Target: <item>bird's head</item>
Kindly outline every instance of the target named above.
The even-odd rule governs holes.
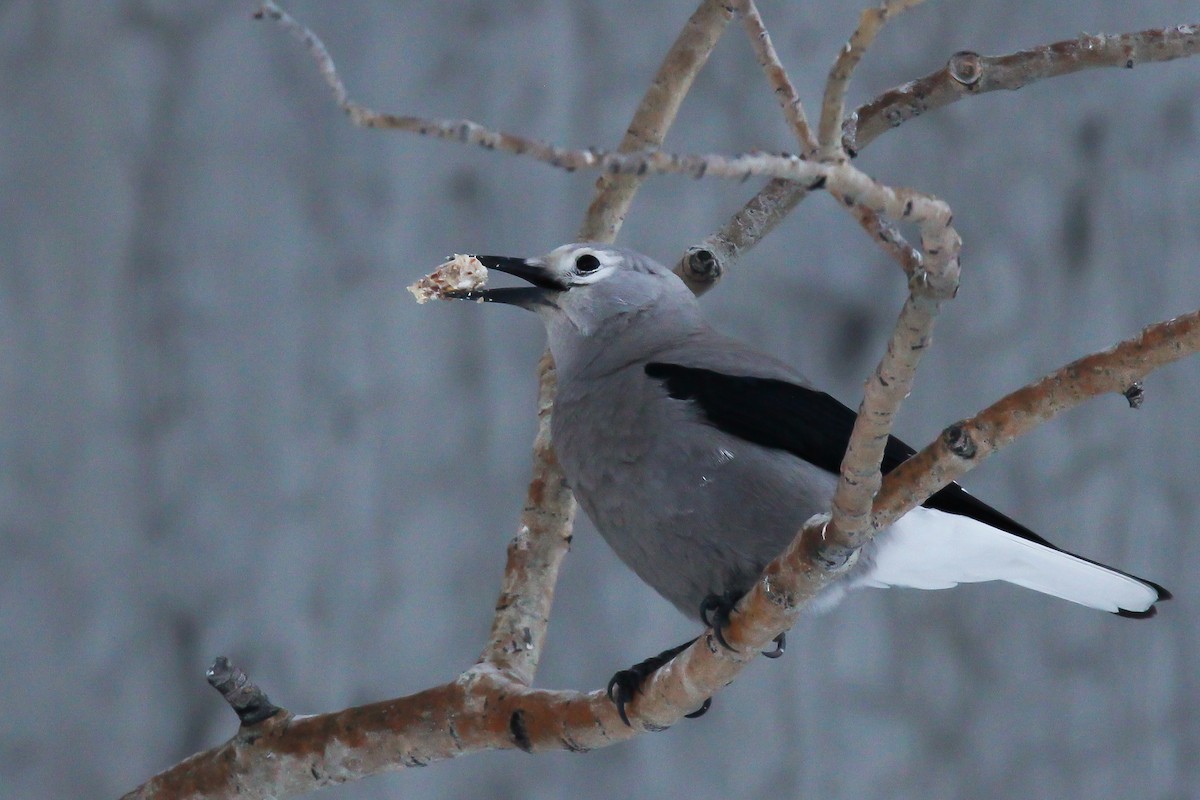
[[[699,323],[699,310],[690,289],[670,269],[633,250],[599,243],[574,243],[561,246],[543,256],[530,259],[481,255],[476,257],[485,267],[516,276],[528,282],[531,286],[448,292],[449,297],[519,306],[539,314],[546,326],[550,345],[561,367],[568,348],[573,351],[590,345],[651,347],[660,336],[680,334]]]

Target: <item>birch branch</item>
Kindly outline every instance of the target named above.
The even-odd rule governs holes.
[[[554,454],[550,434],[556,383],[554,363],[547,349],[538,363],[538,426],[532,453],[532,478],[517,535],[509,545],[502,586],[489,642],[479,660],[501,669],[524,686],[531,685],[541,655],[560,566],[569,548],[576,505]],[[725,27],[730,11],[712,0],[703,0],[668,52],[633,117],[620,149],[655,147],[660,145],[693,81]],[[614,239],[643,177],[634,173],[600,183],[581,227],[580,239]]]
[[[884,92],[852,113],[843,123],[843,147],[853,158],[883,133],[916,117],[971,96],[999,90],[1016,90],[1036,81],[1096,68],[1124,68],[1194,56],[1200,51],[1199,25],[1183,25],[1115,35],[1083,35],[1077,39],[1058,41],[1003,56],[983,56],[967,51],[954,54],[944,68]],[[711,256],[704,257],[708,272],[720,275],[732,268],[740,254],[749,250],[803,199],[808,189],[797,184],[767,185],[738,212],[722,229],[685,253],[678,271],[684,272],[683,260],[712,243]],[[919,253],[910,249],[904,257],[906,273],[918,267]],[[753,214],[757,224],[752,228],[742,229],[742,215]],[[891,237],[891,228],[880,228],[879,237]],[[720,242],[735,242],[737,247],[720,248]],[[897,248],[887,248],[895,257]]]
[[[1127,68],[1193,56],[1200,52],[1200,25],[1181,25],[1116,35],[1086,33],[1075,39],[1060,41],[1001,56],[985,56],[965,51],[954,54],[942,69],[887,91],[861,107],[846,121],[843,137],[850,154],[860,151],[881,134],[931,110],[939,109],[970,96],[1001,90],[1016,90],[1036,81],[1096,68]]]
[[[885,0],[879,7],[863,10],[859,25],[839,54],[830,71],[824,94],[818,132],[818,142],[822,157],[829,159],[839,159],[845,156],[841,143],[840,131],[844,115],[845,94],[854,70],[888,19],[897,14],[922,2],[922,0]]]
[[[731,7],[721,0],[702,0],[699,7],[689,20],[668,52],[618,148],[620,153],[656,150],[661,145],[695,77],[706,62],[732,15]],[[634,196],[644,176],[644,172],[636,171],[623,173],[615,172],[598,180],[594,198],[589,207],[578,237],[579,241],[614,241]]]
[[[713,287],[736,261],[742,251],[751,247],[774,228],[807,194],[808,188],[780,179],[773,179],[720,230],[687,250],[677,263],[675,271],[698,296]],[[744,28],[767,80],[806,158],[815,158],[819,151],[817,140],[809,125],[800,99],[772,43],[764,22],[753,0],[743,0],[740,10]],[[855,203],[846,203],[846,197],[834,195],[847,208],[871,238],[899,263],[910,277],[922,264],[921,255],[878,213]]]
[[[1092,398],[1109,392],[1124,394],[1131,405],[1140,404],[1140,382],[1148,373],[1200,351],[1200,310],[1177,318],[1148,326],[1137,336],[1122,342],[1108,350],[1080,358],[1045,377],[1002,398],[972,418],[950,425],[935,441],[887,475],[875,500],[871,524],[874,529],[884,528],[950,482],[958,479],[989,455],[1060,414]]]
[[[489,639],[478,661],[489,664],[523,686],[532,685],[544,645],[559,569],[569,549],[577,507],[552,449],[550,425],[556,383],[553,362],[547,350],[538,363],[537,431],[533,445],[531,479],[517,534],[509,543],[501,586]]]
[[[808,189],[803,185],[784,179],[777,178],[771,180],[719,230],[687,250],[673,269],[696,295],[700,295],[711,289],[736,262],[742,252],[752,247],[765,236],[807,195]]]
[[[949,207],[934,198],[918,196],[905,201],[905,213],[898,216],[892,208],[876,206],[871,200],[859,200],[857,194],[846,194],[874,211],[888,214],[892,219],[911,218],[920,228],[925,268],[915,271],[909,281],[909,292],[884,355],[865,387],[864,395],[842,464],[833,500],[831,520],[823,532],[824,549],[821,555],[826,564],[840,565],[875,533],[869,523],[872,503],[881,483],[880,464],[896,413],[911,390],[919,360],[931,342],[933,324],[942,302],[952,298],[958,290],[960,238],[953,226]],[[880,186],[855,170],[869,188],[878,191]]]
[[[857,216],[869,230],[880,231],[884,212],[894,219],[910,218],[920,227],[923,253],[909,265],[909,293],[885,353],[868,383],[840,470],[841,477],[834,494],[830,522],[822,528],[824,543],[818,555],[829,566],[840,567],[871,537],[870,511],[881,482],[880,465],[896,412],[911,390],[919,360],[930,343],[934,321],[943,301],[954,297],[958,287],[960,238],[952,226],[950,208],[936,199],[914,194],[899,215],[895,209],[863,199],[864,193],[853,188],[854,183],[876,192],[884,188],[863,174],[844,165],[840,172],[853,179],[846,187],[838,181],[826,182],[831,193],[846,205],[863,211]],[[921,0],[888,0],[878,8],[864,11],[859,25],[832,68],[826,86],[818,142],[811,142],[811,133],[803,143],[821,156],[822,162],[837,165],[845,160],[839,136],[833,148],[834,131],[840,129],[844,95],[853,71],[888,18]],[[799,102],[757,13],[749,15],[747,26],[766,73],[784,107],[785,115],[794,122]],[[798,135],[804,136],[808,128],[792,124]],[[746,0],[747,11],[754,11],[753,0]],[[904,245],[898,254],[905,263]]]

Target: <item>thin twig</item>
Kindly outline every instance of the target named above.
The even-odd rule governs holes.
[[[831,519],[824,533],[826,562],[838,566],[873,535],[870,519],[872,503],[881,483],[880,464],[896,413],[911,390],[920,358],[931,342],[934,321],[942,303],[955,295],[958,287],[961,239],[951,224],[952,219],[949,207],[934,198],[922,197],[922,203],[905,207],[915,213],[899,216],[885,208],[875,207],[871,202],[855,201],[877,212],[888,213],[893,220],[909,216],[920,228],[925,267],[909,278],[909,292],[884,355],[865,387],[864,395],[841,467],[841,477],[834,494]],[[855,169],[850,174],[865,182],[870,189],[878,191],[880,186]]]
[[[1200,351],[1200,310],[1177,318],[1147,326],[1140,334],[1105,351],[1083,357],[997,401],[973,417],[950,426],[939,438],[887,475],[873,506],[872,527],[879,529],[887,526],[939,489],[977,466],[984,458],[1060,414],[1104,393],[1124,393],[1154,370]]]
[[[859,152],[882,133],[929,111],[941,108],[969,96],[1000,90],[1016,90],[1036,81],[1096,68],[1124,68],[1194,56],[1200,51],[1200,25],[1180,25],[1123,34],[1084,34],[1076,39],[1059,41],[1001,56],[984,56],[969,52],[955,53],[944,68],[884,92],[858,109],[847,121],[844,139],[850,153]]]
[[[803,148],[803,154],[807,157],[814,155],[816,139],[811,130],[799,96],[779,58],[754,0],[743,0],[740,11],[744,28],[766,77],[794,135]]]
[[[882,93],[849,115],[842,126],[845,152],[854,157],[883,133],[931,110],[935,110],[971,96],[999,90],[1015,90],[1036,81],[1094,68],[1123,68],[1193,56],[1200,52],[1200,25],[1181,25],[1116,35],[1084,35],[1076,39],[1060,41],[1001,56],[983,56],[968,52],[956,53],[942,69]],[[735,239],[739,246],[715,262],[710,271],[725,275],[741,254],[750,250],[807,194],[807,187],[795,183],[779,184],[773,181],[765,186],[722,229],[704,241]],[[919,252],[897,238],[894,245],[883,240],[892,237],[889,229],[882,226],[874,236],[894,258],[900,252],[907,273],[919,267]],[[759,209],[773,209],[778,218],[759,219],[758,236],[737,234],[743,212],[762,213]],[[688,250],[704,249],[704,243]],[[676,271],[683,273],[683,261]]]
[[[696,295],[700,295],[712,288],[738,259],[740,252],[761,240],[798,203],[806,196],[807,190],[796,182],[780,179],[772,179],[721,229],[687,251],[677,264],[674,270]]]
[[[661,145],[695,77],[706,62],[732,15],[731,7],[722,0],[704,0],[690,18],[666,55],[654,79],[642,100],[618,149],[620,153],[653,150]],[[638,187],[643,179],[643,173],[634,171],[602,177],[597,182],[597,190],[578,235],[579,241],[614,241]]]
[[[906,9],[919,4],[923,0],[885,0],[880,6],[864,10],[861,15],[859,25],[839,54],[830,71],[824,94],[818,132],[818,140],[822,157],[833,160],[844,156],[840,134],[844,111],[845,94],[854,70],[888,19]]]
[[[268,18],[282,26],[286,31],[304,45],[317,63],[319,73],[334,92],[335,101],[340,109],[349,113],[352,105],[345,87],[339,76],[331,56],[321,40],[310,30],[291,16],[271,0],[264,0],[259,9],[254,15],[255,19]]]
[[[957,53],[946,68],[882,94],[851,115],[857,122],[853,135],[846,137],[854,152],[860,151],[884,130],[896,126],[928,110],[945,106],[966,96],[1002,89],[1016,89],[1034,81],[1096,67],[1130,66],[1191,56],[1200,51],[1200,41],[1195,24],[1116,35],[1087,35],[996,58]],[[785,157],[753,156],[732,157],[635,153],[627,155],[589,148],[571,150],[513,134],[495,131],[468,120],[438,120],[380,113],[351,101],[331,59],[320,39],[272,2],[263,2],[260,15],[275,20],[305,45],[334,94],[335,100],[356,125],[406,131],[527,156],[565,170],[594,169],[614,174],[644,175],[656,171],[741,179],[752,176],[778,177],[806,184],[815,178],[788,168],[782,163]],[[881,12],[872,9],[863,15],[871,19]],[[917,0],[898,3],[902,8]]]

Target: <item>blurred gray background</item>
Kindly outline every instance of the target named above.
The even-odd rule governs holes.
[[[114,797],[189,754],[227,739],[236,720],[203,679],[213,656],[227,653],[287,708],[308,714],[412,692],[453,677],[480,652],[528,478],[539,324],[515,309],[415,304],[403,287],[453,251],[535,255],[574,237],[595,178],[504,155],[348,125],[303,50],[277,27],[250,21],[253,2],[0,2],[0,507],[0,796]],[[825,797],[1186,798],[1200,792],[1200,613],[1197,466],[1200,360],[1152,375],[1141,411],[1103,397],[1012,447],[967,478],[970,489],[1065,547],[1159,581],[1176,593],[1156,620],[1135,623],[1002,585],[938,592],[862,592],[828,615],[800,623],[785,660],[753,664],[701,720],[588,755],[490,753],[325,791],[337,798],[565,797]],[[874,176],[946,197],[965,240],[962,293],[946,312],[898,432],[914,444],[1062,363],[1200,305],[1199,60],[1086,73],[970,100],[889,133],[858,160]],[[324,37],[355,97],[386,111],[472,119],[567,145],[614,145],[693,2],[315,2],[287,6]],[[900,305],[901,275],[826,195],[812,197],[703,302],[717,325],[786,358],[853,405]],[[995,54],[1075,35],[1198,21],[1195,2],[934,0],[887,27],[852,84],[853,102],[939,67],[960,48]],[[695,634],[696,627],[639,584],[582,522],[560,584],[540,686],[601,687],[614,670]],[[795,149],[738,25],[732,25],[696,85],[667,141],[677,151]],[[758,186],[664,177],[647,182],[620,239],[667,262],[721,224]],[[815,115],[824,74],[858,17],[858,3],[762,1],[762,10],[792,76]]]

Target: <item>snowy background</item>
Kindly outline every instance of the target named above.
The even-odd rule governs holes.
[[[334,106],[305,51],[275,26],[250,21],[252,2],[8,0],[0,3],[0,475],[0,797],[115,797],[190,753],[226,740],[236,720],[202,676],[214,655],[231,655],[284,707],[307,714],[412,692],[451,678],[480,652],[528,478],[540,324],[515,309],[415,304],[403,287],[453,251],[536,255],[574,237],[595,180],[517,158],[394,133],[353,129]],[[735,785],[758,797],[1186,798],[1200,793],[1200,496],[1196,488],[1200,360],[1152,375],[1141,411],[1106,396],[1042,429],[968,476],[971,490],[1065,547],[1164,583],[1177,595],[1154,621],[1130,622],[1009,587],[986,585],[936,593],[863,591],[827,616],[801,622],[782,661],[754,663],[702,719],[588,755],[489,753],[324,791],[329,798],[727,797]],[[875,177],[946,197],[965,241],[962,292],[947,309],[898,432],[914,444],[1061,363],[1200,305],[1200,60],[1085,73],[969,100],[888,133],[858,160]],[[324,37],[356,99],[398,113],[459,117],[573,146],[615,144],[694,0],[586,2],[296,2],[288,7]],[[809,199],[704,302],[716,324],[786,359],[853,405],[899,307],[904,283],[847,215],[822,194]],[[852,102],[940,67],[955,50],[1003,53],[1075,35],[1198,21],[1194,2],[934,0],[888,26],[852,84]],[[697,628],[634,579],[583,521],[561,581],[539,686],[600,687],[615,670],[695,634]],[[677,151],[794,150],[739,25],[731,25],[667,139]],[[655,178],[640,193],[620,241],[668,262],[721,224],[758,185]],[[813,115],[830,61],[858,18],[858,3],[762,1],[763,16]]]

